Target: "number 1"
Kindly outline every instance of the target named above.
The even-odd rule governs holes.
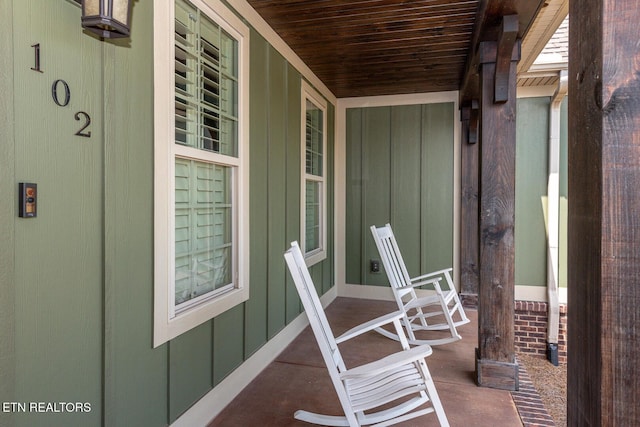
[[[34,48],[35,58],[35,65],[30,69],[38,72],[43,73],[43,72],[40,68],[40,44],[38,43],[30,46]]]

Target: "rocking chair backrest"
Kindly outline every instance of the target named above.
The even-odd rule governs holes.
[[[286,251],[284,256],[289,270],[291,274],[307,315],[325,362],[331,374],[332,380],[336,381],[338,373],[346,370],[342,357],[340,353],[332,331],[329,324],[306,265],[303,255],[297,242],[292,242],[290,248]]]
[[[411,279],[406,268],[394,235],[390,225],[387,224],[382,227],[371,226],[371,230],[377,247],[382,258],[383,265],[387,273],[391,286],[397,289],[408,287],[411,283]]]

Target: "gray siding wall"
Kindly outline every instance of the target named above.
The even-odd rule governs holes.
[[[12,35],[0,41],[0,60],[6,73],[0,73],[2,138],[0,194],[7,203],[2,203],[0,268],[0,402],[89,402],[92,412],[69,414],[0,413],[1,426],[47,426],[52,425],[161,426],[170,424],[302,312],[296,292],[285,270],[282,254],[291,240],[300,239],[300,74],[255,31],[251,32],[251,191],[251,230],[251,300],[153,350],[153,1],[134,1],[131,39],[102,42],[81,32],[79,7],[72,1],[16,0],[0,2],[0,23]],[[38,182],[39,210],[37,219],[16,218],[17,182]],[[314,279],[323,293],[333,285],[333,218],[329,217],[329,258],[311,268]],[[328,108],[328,213],[333,213],[333,146],[334,106]],[[61,78],[70,85],[71,101],[67,107],[57,107],[51,97],[51,84]],[[91,139],[72,136],[80,128],[72,115],[79,110],[91,114]],[[41,43],[42,74],[32,71],[35,43]]]

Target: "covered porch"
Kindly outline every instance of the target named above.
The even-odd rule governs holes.
[[[310,425],[292,418],[298,408],[331,414],[341,414],[340,406],[311,330],[307,328],[272,361],[208,426],[215,427],[255,425],[285,427]],[[478,337],[477,310],[467,308],[466,313],[472,322],[457,329],[463,340],[442,346],[433,347],[433,354],[426,359],[448,418],[451,425],[502,426],[536,425],[543,426],[555,425],[542,404],[525,371],[521,372],[520,392],[477,387],[475,379],[475,361],[473,356]],[[335,334],[339,334],[354,326],[398,308],[393,301],[338,297],[327,307],[326,312]],[[343,348],[348,366],[356,366],[379,358],[398,350],[399,344],[380,335],[372,332],[347,344]],[[435,415],[430,414],[398,425],[402,426],[425,425],[438,425]],[[440,332],[430,332],[431,336]]]
[[[229,106],[241,106],[239,117],[229,116],[235,158],[210,142],[211,115],[203,110],[189,118],[199,133],[198,157],[239,179],[223,186],[230,197],[207,203],[234,213],[222,223],[234,252],[217,271],[230,273],[226,291],[209,293],[216,309],[202,314],[197,304],[177,314],[175,247],[199,241],[196,231],[176,239],[176,182],[189,183],[193,201],[201,188],[173,170],[197,150],[174,136],[184,117],[175,117],[186,69],[177,39],[188,34],[177,20],[174,2],[134,1],[131,38],[112,42],[82,32],[80,0],[10,0],[0,2],[0,21],[7,32],[0,42],[3,72],[0,78],[0,187],[0,235],[0,383],[0,424],[12,427],[62,425],[111,426],[290,425],[293,411],[312,403],[334,408],[333,391],[324,387],[323,372],[296,293],[286,273],[282,253],[291,241],[317,234],[323,244],[311,272],[337,332],[395,308],[390,302],[372,301],[367,293],[389,291],[366,250],[356,260],[352,248],[367,249],[367,226],[389,222],[406,226],[397,231],[414,238],[416,228],[401,213],[443,237],[446,246],[433,245],[433,233],[402,247],[434,247],[458,273],[456,284],[464,301],[477,306],[473,323],[462,328],[463,341],[436,350],[427,361],[452,424],[520,425],[513,392],[523,383],[514,345],[514,315],[518,286],[515,268],[516,205],[517,159],[517,81],[547,34],[570,11],[571,56],[568,68],[568,258],[567,265],[570,323],[567,415],[570,425],[640,425],[639,341],[640,263],[640,93],[637,3],[625,0],[582,2],[562,0],[287,1],[247,0],[180,0],[188,25],[197,15],[205,19],[202,29],[229,26],[238,47],[238,76],[214,76],[215,84],[241,82],[239,91],[229,90]],[[327,171],[307,179],[306,113],[309,99],[324,114],[322,162]],[[29,402],[79,402],[92,410],[78,413],[43,414],[21,410]],[[349,352],[355,360],[395,344],[374,334]],[[38,184],[39,215],[22,216],[19,192]],[[347,108],[371,126],[358,134],[346,125]],[[362,164],[352,160],[382,160],[369,163],[372,178],[399,172],[392,180],[364,180]],[[207,77],[194,86],[193,99],[203,99],[212,87]],[[437,170],[434,166],[452,165],[434,184],[421,172]],[[447,151],[434,148],[425,130],[438,130]],[[355,227],[349,203],[363,207],[362,223]],[[445,207],[444,221],[425,212],[424,206]],[[434,203],[425,189],[446,195],[446,204]],[[416,132],[411,150],[394,142],[408,140],[408,128]],[[324,192],[306,198],[308,180]],[[204,65],[209,51],[192,54]],[[371,191],[348,191],[352,189],[365,182]],[[399,193],[414,204],[394,203]],[[415,256],[416,271],[429,265]],[[80,128],[82,116],[92,135]]]

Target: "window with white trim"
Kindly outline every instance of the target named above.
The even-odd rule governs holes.
[[[154,55],[155,103],[155,212],[154,217],[155,259],[154,346],[159,345],[204,322],[248,299],[249,293],[248,215],[241,214],[248,211],[248,47],[249,29],[218,0],[176,0],[174,5],[154,7],[155,36]],[[169,38],[166,28],[173,29]]]
[[[327,102],[309,85],[303,81],[302,88],[302,174],[302,198],[302,222],[301,239],[307,265],[312,265],[326,258],[326,247],[327,243],[326,228],[326,162],[326,120]]]

